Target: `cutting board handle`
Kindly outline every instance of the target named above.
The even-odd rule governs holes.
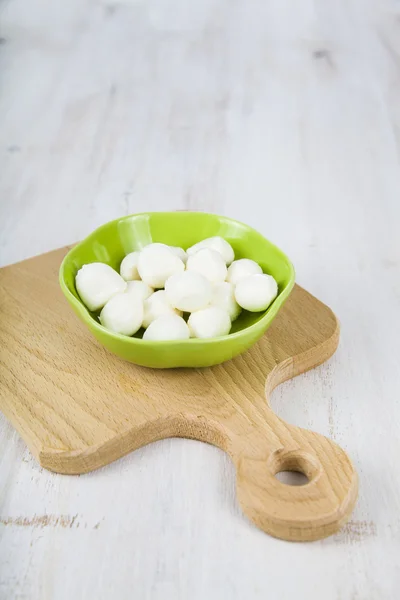
[[[264,426],[260,424],[244,437],[231,438],[232,444],[230,453],[237,468],[237,490],[239,501],[244,512],[257,526],[277,537],[295,541],[309,541],[325,537],[335,532],[346,522],[353,508],[357,493],[357,474],[347,454],[336,444],[322,435],[289,425],[283,421],[268,407]],[[276,478],[276,474],[282,471],[297,471],[303,473],[309,481],[304,485],[300,486],[287,485]]]

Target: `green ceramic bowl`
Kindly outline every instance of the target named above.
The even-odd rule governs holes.
[[[103,225],[68,252],[61,265],[59,276],[61,288],[72,308],[102,345],[118,356],[139,365],[156,368],[187,367],[202,367],[214,365],[230,359],[246,350],[262,336],[287,298],[294,284],[294,269],[287,257],[278,248],[249,226],[228,218],[211,214],[192,212],[167,212],[163,213],[145,213],[124,217]],[[78,270],[86,263],[105,262],[118,271],[122,257],[154,241],[187,248],[206,237],[221,236],[230,242],[235,252],[235,258],[249,258],[258,262],[265,273],[269,273],[277,280],[279,292],[277,297],[267,310],[261,313],[244,312],[233,324],[231,334],[213,339],[195,339],[175,341],[145,341],[141,339],[141,331],[134,338],[116,334],[104,328],[98,321],[98,314],[91,313],[80,300],[75,287],[75,277]]]

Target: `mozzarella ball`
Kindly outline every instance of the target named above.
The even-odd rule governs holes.
[[[205,277],[212,283],[219,283],[224,281],[227,275],[227,268],[223,258],[216,250],[205,248],[200,250],[193,255],[189,256],[186,267],[187,271],[195,271],[201,274]]]
[[[165,286],[165,291],[168,301],[173,307],[185,312],[192,312],[206,307],[210,302],[212,294],[212,284],[202,275],[194,271],[184,271],[186,272],[174,275],[167,280]]]
[[[228,314],[222,309],[218,307],[209,307],[191,314],[188,320],[188,325],[191,337],[198,338],[212,338],[226,335],[229,333],[231,326],[231,322]]]
[[[143,281],[153,288],[163,288],[166,280],[172,275],[184,271],[185,267],[183,261],[174,254],[169,247],[164,244],[154,243],[145,247],[141,252],[138,261],[138,272]]]
[[[166,293],[163,289],[152,294],[144,303],[144,312],[142,326],[146,328],[155,320],[162,315],[173,314],[180,316],[183,314],[178,310],[176,310],[172,307],[167,298]]]
[[[263,273],[262,269],[254,260],[243,258],[245,259],[240,259],[233,262],[228,269],[227,277],[227,281],[235,285],[243,278],[250,275],[259,274]]]
[[[114,296],[105,305],[100,314],[100,321],[103,326],[112,331],[124,335],[131,336],[139,330],[142,324],[143,316],[143,304],[141,300],[132,296],[131,294],[122,293]]]
[[[127,281],[127,287],[125,293],[131,294],[139,298],[143,303],[155,290],[142,281]]]
[[[180,247],[170,246],[169,245],[170,250],[183,261],[184,264],[186,264],[188,256],[184,249]]]
[[[96,311],[103,307],[110,298],[119,293],[125,291],[127,285],[123,278],[113,269],[109,265],[102,263],[90,263],[82,266],[76,275],[75,282],[77,291],[84,304],[92,311]]]
[[[203,240],[194,245],[187,250],[188,257],[194,254],[200,250],[205,248],[209,248],[214,250],[220,253],[224,260],[227,266],[234,260],[234,252],[232,246],[223,238],[219,236],[215,236]]]
[[[183,318],[173,314],[167,314],[159,317],[151,323],[144,333],[143,340],[160,341],[162,340],[167,341],[189,339],[190,335],[189,329]]]
[[[278,291],[277,283],[272,276],[265,274],[257,274],[255,275],[251,275],[240,280],[235,289],[235,296],[236,300],[241,307],[251,312],[260,312],[266,310],[271,303],[276,298]]]
[[[125,256],[121,263],[120,268],[120,274],[125,281],[139,280],[140,278],[137,268],[138,259],[140,254],[140,252],[135,251]]]
[[[241,308],[236,301],[234,293],[234,285],[228,282],[223,282],[214,286],[213,293],[211,301],[211,305],[219,307],[227,312],[232,322],[237,319],[241,311]]]

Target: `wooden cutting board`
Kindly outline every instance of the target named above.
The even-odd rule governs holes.
[[[331,310],[299,286],[295,287],[289,299],[264,337],[245,354],[219,366],[203,369],[154,370],[135,366],[112,355],[100,346],[73,313],[59,289],[58,269],[67,247],[0,270],[0,409],[9,418],[41,465],[52,471],[69,474],[84,473],[105,465],[150,442],[168,437],[187,437],[214,444],[228,453],[237,470],[237,494],[244,513],[259,527],[274,536],[289,540],[313,540],[332,534],[348,519],[357,497],[357,475],[348,457],[340,447],[321,435],[289,425],[276,416],[266,401],[273,388],[282,382],[322,363],[333,354],[338,344],[339,328],[337,320]],[[285,485],[275,477],[276,473],[287,470],[303,472],[310,481],[304,486]]]

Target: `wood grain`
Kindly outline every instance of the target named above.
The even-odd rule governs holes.
[[[277,417],[265,401],[276,385],[323,362],[332,355],[338,344],[339,328],[336,318],[326,306],[298,286],[266,335],[246,353],[228,362],[209,369],[152,370],[139,367],[116,358],[99,346],[74,316],[61,295],[57,280],[58,268],[68,249],[65,248],[0,270],[0,318],[1,322],[0,343],[2,350],[0,408],[16,427],[41,465],[50,470],[68,474],[84,473],[105,465],[144,445],[168,437],[187,437],[214,444],[228,453],[237,469],[237,492],[242,509],[257,526],[274,536],[290,540],[311,540],[325,537],[338,530],[349,517],[357,496],[357,476],[347,455],[333,442],[322,436],[287,424]],[[274,477],[280,471],[300,471],[308,477],[309,483],[298,487],[288,486]]]

